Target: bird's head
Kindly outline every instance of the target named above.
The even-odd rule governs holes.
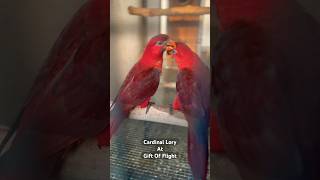
[[[168,41],[167,44],[166,50],[168,55],[170,55],[176,62],[179,68],[179,69],[188,68],[192,68],[195,63],[195,57],[196,55],[188,45],[182,42],[178,42]]]
[[[169,38],[169,36],[164,34],[160,34],[151,38],[148,42],[144,50],[143,55],[140,61],[145,64],[147,64],[151,66],[158,67],[160,70],[162,67],[163,57],[163,53],[166,49],[166,44]]]
[[[164,34],[160,34],[151,38],[147,44],[146,48],[145,49],[145,53],[147,53],[153,56],[154,57],[162,57],[163,52],[166,50],[166,44],[169,39],[169,36]]]

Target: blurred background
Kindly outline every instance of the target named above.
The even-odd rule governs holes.
[[[14,121],[30,89],[39,69],[44,62],[50,50],[61,31],[74,14],[86,0],[30,0],[26,1],[12,0],[0,0],[0,74],[0,125],[9,125]]]

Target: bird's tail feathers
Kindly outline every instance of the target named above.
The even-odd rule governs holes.
[[[200,180],[206,179],[207,175],[208,159],[208,129],[206,125],[200,125],[200,127],[196,125],[189,124],[188,137],[188,160],[191,167],[192,173],[195,179],[202,179]]]

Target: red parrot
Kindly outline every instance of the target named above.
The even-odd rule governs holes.
[[[210,135],[210,152],[215,153],[223,153],[225,152],[223,146],[223,145],[220,139],[219,130],[217,122],[216,113],[211,109],[210,128],[211,128]],[[181,111],[181,104],[178,96],[176,96],[172,104],[172,109],[176,110]],[[169,45],[167,49],[168,49],[169,54],[172,48],[173,50],[173,48],[169,46],[173,46],[174,45]]]
[[[302,8],[297,2],[289,0],[215,0],[220,30],[220,38],[215,48],[213,63],[213,92],[217,105],[217,115],[220,133],[226,152],[237,166],[244,180],[315,180],[320,179],[320,135],[319,131],[320,123],[320,87],[318,83],[320,76],[319,68],[320,64],[320,24]]]
[[[208,127],[210,116],[210,73],[209,69],[201,60],[196,53],[195,53],[185,44],[177,41],[175,50],[172,50],[172,45],[168,43],[167,51],[172,54],[172,58],[174,58],[178,66],[179,70],[177,77],[176,87],[177,95],[173,106],[178,105],[180,110],[183,112],[188,123],[188,159],[193,175],[195,179],[206,179],[207,175],[208,155]]]
[[[141,57],[138,62],[134,65],[126,77],[122,85],[119,90],[118,94],[113,102],[111,106],[110,119],[110,135],[112,136],[117,130],[121,124],[124,119],[128,118],[130,111],[134,109],[137,106],[144,108],[148,106],[151,98],[155,93],[158,88],[160,80],[160,75],[162,71],[163,53],[166,49],[166,44],[169,37],[166,35],[161,34],[154,37],[150,40],[145,48],[143,53]]]
[[[109,105],[107,98],[107,84],[108,80],[107,65],[107,54],[109,37],[107,19],[109,8],[109,3],[105,0],[89,0],[76,14],[60,35],[52,49],[47,59],[46,64],[42,67],[20,114],[16,124],[17,132],[10,148],[0,159],[0,179],[17,180],[24,179],[49,179],[59,167],[64,157],[69,150],[82,139],[96,136],[108,127],[107,110],[107,105]]]

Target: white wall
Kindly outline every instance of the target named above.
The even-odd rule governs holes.
[[[142,0],[111,0],[110,9],[110,46],[110,98],[113,99],[117,94],[118,90],[120,87],[127,74],[140,57],[145,43],[144,40],[144,36],[143,17],[130,15],[127,10],[128,6],[135,6],[142,7]]]

